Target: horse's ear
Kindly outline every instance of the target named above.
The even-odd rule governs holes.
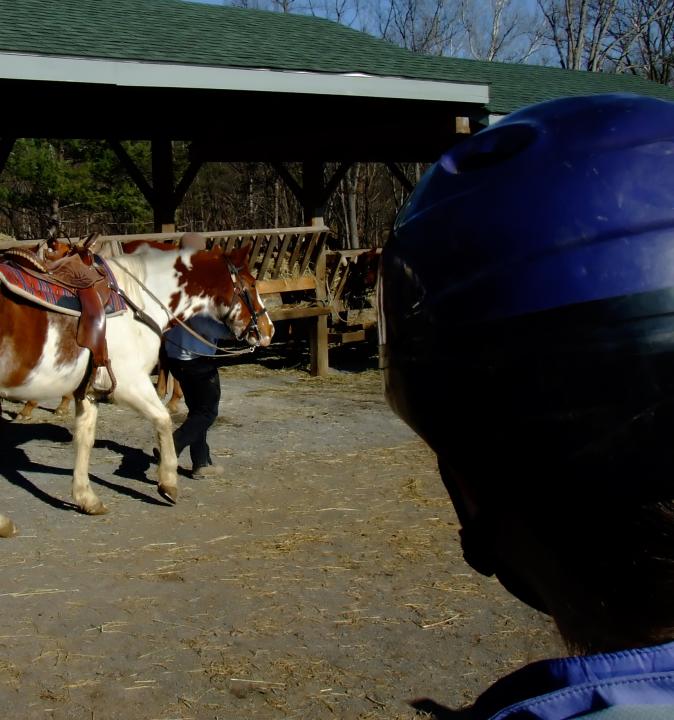
[[[231,252],[231,257],[236,266],[242,266],[249,263],[251,251],[253,246],[250,241],[240,247],[236,249]]]

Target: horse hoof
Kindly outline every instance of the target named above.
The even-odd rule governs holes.
[[[14,536],[18,533],[18,529],[12,520],[4,516],[0,516],[0,538],[9,538]]]
[[[31,421],[32,418],[29,416],[20,415],[20,414],[15,416],[14,421],[15,422],[19,422],[19,423],[23,422],[27,422]]]
[[[88,515],[102,515],[108,513],[108,509],[102,502],[98,501],[98,503],[90,507],[81,508],[81,512]]]
[[[158,486],[158,492],[160,496],[172,504],[176,504],[178,492],[176,487],[166,487]]]

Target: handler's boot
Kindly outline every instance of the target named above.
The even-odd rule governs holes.
[[[192,470],[191,478],[196,479],[210,479],[220,477],[224,474],[224,466],[212,464],[199,467]]]

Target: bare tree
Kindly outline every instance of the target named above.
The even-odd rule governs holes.
[[[347,26],[352,26],[358,21],[360,13],[360,0],[306,0],[307,13],[316,16],[326,18]]]
[[[674,4],[669,0],[633,0],[627,12],[617,17],[615,32],[621,48],[620,64],[615,70],[620,71],[632,72],[662,84],[672,84],[674,80]],[[636,31],[636,42],[624,41]]]
[[[461,25],[465,34],[465,43],[471,58],[490,61],[524,62],[541,49],[544,39],[544,24],[540,14],[519,2],[511,0],[461,0],[459,8]]]
[[[653,52],[658,55],[671,48],[671,24],[674,11],[671,0],[538,0],[538,5],[545,19],[548,33],[548,40],[555,49],[561,66],[568,69],[583,69],[593,71],[607,70],[621,72],[628,70],[635,71],[634,59],[647,57]],[[660,33],[665,33],[660,39]]]
[[[568,69],[582,69],[587,62],[587,69],[598,69],[592,66],[596,61],[587,51],[588,42],[596,49],[600,45],[607,27],[606,16],[613,13],[618,0],[538,0],[538,5],[545,19],[549,30],[548,39],[556,50],[561,67]]]
[[[459,3],[455,0],[385,0],[376,6],[375,13],[378,34],[383,38],[415,52],[432,55],[457,54],[460,48]]]

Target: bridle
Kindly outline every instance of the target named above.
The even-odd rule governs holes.
[[[237,267],[228,260],[227,265],[233,284],[234,296],[228,312],[228,317],[233,312],[238,298],[242,300],[248,310],[250,317],[250,321],[238,337],[235,334],[235,340],[240,341],[248,335],[254,333],[257,339],[257,345],[261,340],[261,334],[258,325],[258,318],[263,315],[267,314],[267,319],[271,322],[266,308],[263,304],[259,313],[255,308],[249,287],[242,280],[240,274],[242,266]]]

